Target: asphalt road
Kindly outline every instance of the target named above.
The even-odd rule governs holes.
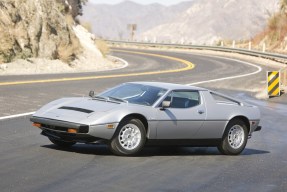
[[[259,106],[262,113],[262,122],[263,130],[254,134],[248,142],[247,146],[242,155],[233,157],[220,155],[216,148],[193,148],[171,147],[161,148],[157,147],[147,148],[137,157],[119,157],[112,155],[104,145],[76,145],[68,150],[59,149],[50,143],[48,139],[40,135],[40,130],[33,128],[28,117],[23,117],[5,120],[0,120],[0,191],[6,192],[19,191],[23,192],[28,191],[124,191],[238,191],[287,191],[287,178],[286,129],[287,105],[265,101],[255,99],[249,90],[254,90],[263,85],[265,78],[265,71],[271,69],[263,67],[262,72],[248,77],[203,84],[202,86],[215,89]],[[190,61],[196,65],[195,69],[177,73],[97,79],[93,80],[30,84],[7,86],[0,86],[0,116],[11,115],[33,111],[48,102],[59,97],[87,95],[92,88],[98,92],[119,83],[129,81],[160,81],[180,83],[190,83],[255,72],[257,69],[238,61],[183,53],[157,52],[156,53],[177,57]],[[158,57],[119,52],[112,53],[128,61],[130,65],[125,69],[115,71],[81,74],[18,76],[0,77],[0,82],[18,81],[57,78],[92,76],[153,71],[162,71],[168,69],[175,69],[185,67],[182,63]]]

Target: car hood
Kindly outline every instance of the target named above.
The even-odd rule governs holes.
[[[125,103],[108,102],[104,101],[94,100],[90,98],[66,98],[58,100],[57,100],[46,105],[34,114],[33,116],[45,118],[50,119],[54,119],[62,121],[75,122],[80,122],[92,115],[94,115],[97,113],[102,113],[107,112],[118,107]]]

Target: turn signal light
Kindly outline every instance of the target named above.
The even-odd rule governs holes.
[[[37,123],[33,123],[32,125],[36,127],[41,128],[41,124]]]
[[[109,129],[114,129],[115,128],[113,124],[108,124],[105,126]]]
[[[77,129],[68,129],[67,132],[70,133],[77,133]]]

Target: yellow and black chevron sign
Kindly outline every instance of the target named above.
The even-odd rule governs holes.
[[[268,96],[280,96],[280,72],[278,71],[273,71],[271,72],[267,72],[268,84]]]

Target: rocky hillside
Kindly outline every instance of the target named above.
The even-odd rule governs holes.
[[[259,32],[266,26],[268,17],[278,9],[278,0],[194,0],[167,7],[158,4],[146,5],[141,5],[129,1],[114,5],[102,5],[90,4],[84,8],[85,15],[82,19],[90,22],[93,26],[93,31],[96,35],[108,38],[120,38],[127,39],[128,35],[127,24],[132,23],[138,24],[137,37],[138,40],[153,40],[171,42],[179,42],[183,41],[196,44],[211,44],[221,39],[230,39],[234,40],[245,39],[250,39]]]
[[[60,59],[68,62],[74,59],[77,54],[81,51],[81,46],[72,28],[74,22],[75,10],[71,9],[75,7],[68,3],[72,1],[56,0],[6,0],[4,1],[0,1],[0,63],[6,62],[10,62],[16,59],[24,59],[32,57],[52,59]]]

